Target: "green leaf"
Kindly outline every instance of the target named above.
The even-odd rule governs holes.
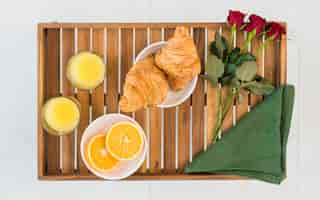
[[[219,53],[219,56],[218,57],[224,60],[226,56],[226,54],[228,47],[228,43],[226,39],[222,36],[219,34],[215,34],[215,43]]]
[[[220,57],[221,53],[220,53],[219,49],[218,49],[215,41],[214,41],[210,43],[209,50],[210,48],[210,53],[217,56],[218,58],[222,59],[222,57]]]
[[[212,83],[215,83],[212,85],[215,85],[218,79],[219,78],[223,75],[224,71],[224,64],[221,59],[220,60],[217,56],[210,54],[209,54],[205,68],[210,81],[211,79]]]
[[[234,88],[238,89],[240,86],[240,81],[235,77],[231,80],[230,85],[233,89]]]
[[[229,63],[228,65],[227,63],[225,74],[232,75],[234,75],[236,70],[236,65],[231,63]]]
[[[236,63],[237,60],[240,55],[240,50],[241,52],[240,48],[237,47],[233,49],[232,50],[229,55],[229,62],[232,63]]]
[[[254,79],[256,75],[257,71],[257,63],[253,61],[248,61],[250,62],[245,62],[236,69],[236,76],[239,80],[244,81],[250,81]]]
[[[235,77],[233,76],[235,75],[226,75],[228,76],[224,76],[220,79],[222,86],[231,86],[229,87],[234,88],[236,89],[240,88],[240,81]]]
[[[243,64],[245,62],[252,61],[256,61],[256,59],[254,55],[250,53],[246,52],[248,53],[244,53],[238,56],[236,60],[235,59],[234,64],[239,65]]]
[[[229,85],[230,85],[231,82],[233,77],[232,75],[226,75],[228,76],[224,76],[221,78],[221,82],[222,86]]]
[[[271,84],[263,81],[261,82],[252,81],[254,82],[247,83],[245,87],[248,90],[253,93],[257,95],[267,95],[271,94],[274,89],[274,86]]]
[[[209,81],[212,86],[214,86],[218,83],[218,79],[216,78],[212,78],[207,75],[200,75],[200,77],[204,79]]]

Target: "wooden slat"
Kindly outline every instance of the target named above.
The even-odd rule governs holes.
[[[275,77],[275,73],[276,55],[277,41],[270,41],[272,42],[268,42],[265,48],[265,78],[274,84],[276,83]]]
[[[37,30],[38,38],[38,90],[38,102],[37,106],[38,110],[37,115],[37,130],[38,132],[37,137],[37,141],[38,149],[37,147],[38,157],[38,177],[42,177],[45,173],[45,135],[42,126],[42,107],[44,103],[44,92],[45,70],[45,59],[46,37],[47,31],[40,26],[39,25]]]
[[[233,107],[231,106],[227,114],[226,115],[224,120],[222,124],[221,131],[223,132],[221,132],[222,134],[226,131],[233,126]],[[225,103],[229,92],[229,88],[227,87],[223,87],[221,88],[222,90],[222,102]]]
[[[99,85],[99,86],[92,90],[91,103],[92,101],[92,120],[94,120],[100,116],[104,114],[104,85],[103,83]],[[93,29],[93,42],[92,46],[93,48],[93,52],[100,56],[103,60],[105,51],[104,48],[104,29],[100,28],[101,29]]]
[[[243,97],[242,103],[237,101],[236,110],[236,121],[239,121],[248,111],[249,99],[249,95],[247,91],[243,90],[240,91]],[[242,31],[238,31],[237,34],[236,38],[236,42],[238,47],[242,47],[243,48],[245,40],[245,33]]]
[[[45,100],[48,100],[49,98],[59,96],[59,62],[60,54],[59,43],[60,45],[59,29],[53,29],[47,31],[45,51],[46,52],[45,63],[44,76],[45,74],[44,81],[44,94]],[[44,131],[46,144],[45,149],[46,169],[46,173],[52,173],[57,175],[59,172],[59,158],[60,160],[59,151],[59,139],[57,136],[53,136]]]
[[[256,60],[258,67],[257,74],[261,76],[263,76],[263,52],[261,47],[263,42],[263,40],[262,36],[257,36],[257,37],[253,39],[251,46],[251,52],[255,55],[257,60]],[[262,96],[259,96],[251,93],[250,96],[250,106],[253,107],[262,100]]]
[[[274,83],[276,87],[279,87],[281,83],[281,76],[282,76],[280,67],[281,65],[281,41],[277,40],[275,42],[274,40],[275,45],[274,50],[275,54],[274,67],[274,79],[275,79]]]
[[[279,68],[280,74],[280,84],[285,84],[287,81],[287,37],[285,33],[284,32],[281,36],[280,57],[280,64]],[[287,24],[283,24],[284,28],[285,28],[285,32],[287,32]]]
[[[74,55],[74,29],[63,29],[62,32],[62,71],[62,94],[65,96],[73,96],[73,89],[70,83],[67,79],[66,74],[67,65],[70,58],[70,57]],[[73,172],[74,168],[74,147],[75,143],[74,138],[74,133],[64,136],[62,136],[63,145],[62,164],[62,173],[68,174]]]
[[[135,55],[138,55],[140,51],[144,49],[147,45],[147,29],[136,29],[135,32]],[[135,113],[135,118],[136,120],[144,130],[147,135],[146,126],[147,121],[146,116],[146,109],[141,109],[136,112]],[[146,172],[146,159],[139,170],[139,173],[143,173]]]
[[[80,149],[80,144],[83,133],[89,123],[89,92],[86,90],[79,90],[78,88],[77,98],[81,105],[81,115],[80,122],[78,128],[78,133],[77,146],[78,152]],[[78,29],[78,52],[87,51],[89,51],[90,47],[90,29]],[[88,171],[81,157],[81,153],[78,153],[78,168],[81,175],[88,174]]]
[[[128,180],[132,181],[139,180],[137,181],[146,180],[233,180],[231,181],[238,180],[247,180],[248,178],[232,175],[226,175],[204,174],[135,174],[125,179],[127,182]],[[91,176],[85,175],[76,176],[72,175],[58,176],[51,174],[50,175],[41,177],[41,180],[51,181],[60,180],[93,180],[97,181],[98,180],[102,181],[104,179],[101,179],[95,176]]]
[[[179,106],[178,113],[178,125],[177,123],[178,129],[178,169],[180,173],[183,173],[183,171],[186,165],[189,162],[190,152],[190,109],[192,98],[192,96],[189,98]],[[190,30],[191,31],[190,27],[188,27]]]
[[[164,171],[167,173],[171,173],[175,172],[175,143],[176,139],[175,135],[176,117],[176,108],[174,107],[172,108],[168,108],[164,109]]]
[[[164,109],[164,171],[167,173],[174,173],[176,170],[175,165],[175,161],[176,157],[175,154],[176,148],[175,150],[176,136],[175,130],[176,128],[176,109],[177,108],[174,107],[170,108]],[[172,37],[174,32],[174,28],[166,29],[165,30],[165,40],[167,40]]]
[[[192,95],[192,149],[193,155],[194,155],[202,151],[204,147],[204,107],[205,103],[204,88],[204,80],[200,78],[199,77],[195,90]],[[204,71],[204,60],[205,38],[205,29],[203,28],[194,28],[193,31],[193,36],[195,44],[196,45],[201,62],[201,68],[202,66],[201,73],[205,72]]]
[[[173,28],[173,29],[178,25],[198,27],[203,27],[216,28],[227,25],[223,22],[218,23],[204,22],[194,22],[196,23],[188,22],[165,22],[167,23],[161,22],[145,23],[141,22],[133,23],[101,23],[89,22],[85,23],[63,22],[61,23],[51,22],[49,23],[40,23],[41,26],[47,28],[77,28],[75,27],[82,28],[101,28],[105,27],[110,28],[146,28],[147,26],[151,28]]]
[[[125,79],[126,75],[133,64],[133,29],[129,28],[124,28],[126,29],[121,29],[121,81],[120,79],[121,87],[121,95],[123,91],[123,84],[125,83]],[[123,114],[130,116],[132,116],[132,113],[126,113],[120,112]]]
[[[233,126],[233,107],[231,106],[222,124],[222,128],[221,129],[222,133],[223,133],[231,127]],[[230,36],[230,29],[227,27],[222,29],[222,34],[229,42]],[[222,87],[222,101],[224,102],[226,101],[226,97],[228,94],[229,87],[224,87],[226,86]]]
[[[118,90],[118,38],[118,29],[107,29],[107,82],[107,92],[106,96],[107,112],[110,113],[114,113],[118,112],[118,95],[119,97]]]
[[[217,112],[218,110],[218,90],[217,86],[213,87],[212,87],[210,83],[208,81],[207,96],[207,117],[208,115],[207,124],[207,144],[211,144],[213,139],[213,130],[215,126]],[[217,30],[212,28],[209,28],[208,31],[208,37],[207,42],[208,40],[208,46],[213,40],[214,42],[215,33],[216,35]]]
[[[150,173],[159,173],[161,170],[161,120],[162,122],[161,115],[161,109],[160,109],[156,107],[152,107],[154,108],[150,108],[150,136],[149,134],[150,140],[150,147],[149,145],[150,153]],[[150,42],[152,43],[157,41],[161,41],[161,29],[150,29]]]
[[[189,137],[190,129],[190,106],[191,100],[189,97],[186,101],[179,106],[178,123],[178,168],[181,173],[184,169],[189,160],[190,147],[189,142],[190,144],[190,135]]]

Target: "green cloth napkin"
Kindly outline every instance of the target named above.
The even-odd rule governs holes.
[[[294,98],[294,87],[290,85],[285,85],[278,88],[262,102],[256,106],[248,113],[233,127],[228,130],[219,141],[209,146],[207,150],[196,155],[192,162],[185,167],[185,173],[206,173],[232,175],[237,175],[262,180],[267,182],[280,184],[282,180],[286,177],[286,147],[292,115]]]

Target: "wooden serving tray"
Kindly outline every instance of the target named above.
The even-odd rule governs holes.
[[[98,179],[90,173],[84,165],[80,156],[79,149],[80,140],[83,132],[90,122],[105,113],[119,112],[118,103],[121,94],[125,76],[131,66],[136,55],[149,44],[161,40],[166,40],[172,36],[176,26],[183,25],[189,28],[197,47],[203,67],[205,63],[208,43],[214,39],[214,34],[220,30],[225,37],[229,37],[229,30],[224,23],[41,23],[38,27],[38,177],[42,180],[69,180]],[[240,177],[205,174],[184,175],[183,170],[186,164],[191,161],[194,155],[206,149],[212,138],[212,130],[215,120],[215,115],[217,107],[217,89],[210,86],[206,81],[199,79],[193,95],[185,102],[177,107],[167,109],[151,108],[128,114],[134,117],[146,131],[150,148],[146,161],[136,174],[127,178],[138,180],[163,179],[171,180],[182,179],[241,179]],[[60,95],[75,96],[81,104],[81,120],[78,129],[71,135],[58,137],[47,134],[41,126],[41,115],[43,103],[49,98]],[[65,76],[66,65],[69,57],[80,51],[92,51],[104,58],[107,66],[107,74],[104,84],[91,91],[78,90],[71,87]],[[262,42],[263,38],[255,39],[252,43],[250,49],[257,56],[259,67],[258,73],[271,81],[276,85],[286,82],[286,35],[282,35],[282,39],[269,44],[264,50],[258,52],[258,47]],[[256,104],[264,97],[248,94],[241,104],[234,104],[223,125],[224,131],[233,125]],[[236,38],[235,45],[242,45],[245,38],[245,33],[239,31]]]

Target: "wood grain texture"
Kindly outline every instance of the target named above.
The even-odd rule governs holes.
[[[146,173],[148,174],[135,174],[123,180],[126,180],[124,181],[149,180],[159,181],[172,180],[228,180],[232,181],[237,180],[247,180],[248,178],[232,175],[224,175],[202,174],[154,174],[150,174]],[[106,180],[99,178],[95,176],[85,175],[73,175],[57,176],[53,174],[49,174],[49,175],[41,177],[40,176],[40,180],[51,181],[61,180],[66,180],[70,181],[75,180],[91,180],[96,181],[98,180],[102,181],[106,181]]]
[[[197,82],[197,84],[195,90],[192,95],[192,150],[193,156],[202,151],[203,151],[204,145],[204,107],[205,103],[204,86],[204,80],[200,77]],[[193,28],[193,37],[201,62],[201,73],[204,73],[204,58],[205,52],[204,54],[205,44],[205,29],[203,28]]]
[[[175,150],[176,143],[175,145],[176,139],[175,134],[176,134],[175,130],[176,124],[176,108],[174,107],[172,108],[168,108],[164,109],[164,171],[167,173],[174,173],[176,169],[175,166],[175,158],[176,158],[175,154],[176,148]]]
[[[274,73],[274,83],[276,87],[279,87],[281,83],[281,75],[282,77],[280,66],[281,68],[281,41],[277,40],[278,41],[274,41],[275,44],[274,48],[275,56]]]
[[[227,24],[223,22],[214,23],[210,22],[156,22],[146,23],[142,22],[130,23],[121,23],[113,22],[115,23],[110,22],[106,23],[100,22],[86,22],[82,23],[82,22],[78,23],[72,22],[59,22],[61,23],[54,22],[50,22],[48,23],[40,23],[40,26],[47,28],[53,29],[54,28],[77,28],[75,27],[82,28],[105,28],[103,27],[112,28],[144,28],[148,27],[153,28],[173,28],[173,29],[178,25],[186,26],[191,27],[200,27],[204,28],[205,27],[218,29],[221,25],[223,28]]]
[[[280,74],[280,84],[285,84],[287,81],[287,37],[285,33],[284,32],[281,36],[280,57],[280,64],[279,68]],[[285,27],[285,32],[287,32],[287,24],[282,25]]]
[[[87,126],[88,126],[90,117],[89,110],[89,105],[90,99],[89,91],[85,90],[82,90],[78,89],[77,98],[81,105],[81,115],[80,122],[78,127],[77,146],[78,152],[80,149],[80,144],[83,133]],[[84,28],[82,29],[78,29],[78,52],[87,51],[89,51],[90,47],[90,29],[86,29]],[[81,157],[81,153],[78,153],[78,168],[80,175],[84,175],[88,174],[88,171]]]
[[[190,153],[190,121],[191,123],[190,110],[191,106],[192,96],[189,98],[184,102],[180,105],[178,107],[178,121],[177,119],[178,125],[177,123],[178,129],[178,139],[177,143],[178,147],[178,169],[179,173],[183,173],[184,169],[186,165],[189,161]],[[191,27],[187,27],[190,31],[191,31]]]
[[[150,108],[150,136],[149,134],[150,142],[150,147],[149,145],[150,153],[150,173],[159,173],[161,170],[161,120],[162,122],[161,113],[161,109],[160,109],[156,107],[152,107],[154,108]],[[154,28],[150,29],[150,42],[153,43],[159,41],[161,41],[161,29],[159,28]]]
[[[263,40],[262,36],[258,36],[254,38],[251,44],[251,51],[256,57],[256,61],[258,66],[257,70],[257,74],[261,76],[264,76],[263,71],[264,71],[263,60],[263,53],[262,48]],[[256,95],[252,93],[250,93],[250,97],[249,103],[250,101],[250,107],[254,107],[257,103],[261,102],[263,98],[262,96]]]
[[[231,106],[222,124],[221,130],[222,134],[227,131],[227,130],[233,126],[233,107]],[[230,29],[227,27],[226,27],[222,29],[222,34],[229,42],[230,36]],[[227,94],[228,94],[228,87],[224,87],[226,86],[222,87],[222,101],[225,102]]]
[[[72,96],[74,95],[73,88],[68,80],[66,76],[67,67],[70,57],[74,55],[74,29],[63,29],[62,32],[62,86],[62,94],[65,96]],[[69,174],[73,172],[74,168],[74,147],[75,143],[74,138],[74,132],[68,135],[62,136],[63,149],[62,160],[62,173],[65,174]]]
[[[125,78],[126,76],[133,64],[133,29],[131,28],[123,28],[125,29],[121,29],[121,77],[120,81],[121,87],[121,96],[123,92],[123,86],[125,82]],[[126,115],[132,117],[132,113],[127,113],[121,112],[121,113]]]
[[[45,173],[45,137],[44,132],[42,126],[42,106],[44,103],[44,85],[45,75],[44,71],[45,67],[45,55],[46,39],[46,35],[47,31],[40,26],[39,25],[37,30],[38,38],[38,52],[37,50],[38,56],[38,64],[37,68],[38,76],[38,87],[37,89],[38,93],[37,98],[38,102],[37,107],[37,130],[38,132],[37,137],[37,141],[38,149],[37,147],[38,159],[37,165],[38,171],[38,176],[40,177],[44,175]]]
[[[215,126],[217,112],[218,110],[218,90],[217,86],[213,87],[208,81],[207,96],[207,139],[207,143],[209,146],[212,142],[213,138],[213,130]],[[208,46],[213,40],[214,42],[215,35],[217,32],[217,30],[212,28],[208,28],[208,37],[207,35]],[[209,50],[208,53],[209,55]]]
[[[225,118],[222,124],[221,131],[222,134],[226,132],[227,130],[233,126],[233,107],[231,106],[225,117]],[[225,86],[221,88],[222,92],[222,101],[223,103],[226,102],[227,96],[229,95],[228,93],[230,92],[228,87],[226,86]]]
[[[59,44],[60,42],[59,29],[53,29],[47,31],[46,39],[45,52],[45,58],[44,81],[44,99],[45,101],[53,97],[59,96],[59,63],[60,53]],[[59,153],[59,137],[51,135],[44,131],[45,139],[46,142],[45,147],[46,171],[46,173],[53,173],[57,175],[59,174],[59,162],[60,158]]]
[[[265,78],[269,81],[274,84],[276,84],[275,67],[277,60],[276,61],[277,51],[276,53],[277,45],[277,41],[271,41],[266,44],[265,51]]]
[[[94,120],[100,116],[104,114],[104,82],[103,82],[98,86],[92,90],[91,100],[92,106],[92,120]],[[93,48],[93,52],[103,59],[104,57],[105,52],[104,45],[105,41],[104,40],[104,30],[105,29],[102,28],[98,29],[93,29],[93,33],[92,38],[93,36],[93,42],[92,46]]]
[[[248,111],[249,99],[249,95],[247,91],[243,90],[240,91],[240,92],[243,97],[243,98],[242,102],[237,101],[236,110],[236,121],[239,121]],[[242,47],[242,49],[245,42],[245,33],[242,31],[238,31],[237,34],[236,39],[236,43],[238,47]]]
[[[141,29],[135,29],[135,55],[137,56],[140,52],[142,50],[147,46],[147,39],[148,41],[147,34],[147,29],[145,28]],[[147,128],[147,120],[146,116],[147,112],[146,109],[141,109],[136,112],[135,113],[135,118],[136,120],[144,130],[146,134],[148,134],[147,131],[146,126]],[[146,166],[147,168],[146,159],[139,170],[139,173],[145,173],[147,169]],[[148,135],[147,136],[148,138]]]
[[[106,77],[107,83],[107,92],[106,96],[107,112],[110,113],[117,113],[118,111],[118,102],[119,98],[118,89],[118,49],[118,39],[119,41],[118,33],[118,29],[107,29],[107,73]]]
[[[165,173],[174,173],[176,170],[175,162],[176,156],[176,143],[176,113],[176,109],[177,108],[173,107],[172,108],[168,108],[164,109],[164,161],[164,169]],[[168,28],[166,29],[165,30],[165,37],[164,35],[165,40],[167,40],[173,36],[175,28]]]
[[[179,106],[178,121],[178,168],[180,172],[184,172],[183,171],[186,165],[189,161],[190,147],[190,134],[189,136],[190,130],[190,110],[191,98],[188,98],[186,101]]]

